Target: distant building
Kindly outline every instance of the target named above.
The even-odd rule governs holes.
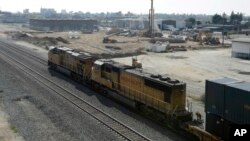
[[[159,29],[164,30],[174,30],[182,28],[186,27],[185,26],[185,21],[179,20],[166,20],[162,19],[160,20],[156,20],[156,23],[159,28]]]
[[[81,20],[63,19],[31,19],[29,20],[30,28],[32,29],[46,31],[69,31],[73,30],[76,31],[89,29],[87,30],[94,30],[94,29],[97,25],[98,24],[97,20],[85,19],[87,20]]]
[[[241,39],[237,39],[233,40],[232,45],[232,57],[247,59],[250,59],[250,38],[239,38]]]
[[[23,12],[23,14],[29,14],[29,9],[24,9]]]
[[[67,14],[67,11],[64,9],[62,9],[61,12],[61,14]]]
[[[176,28],[180,29],[181,28],[185,28],[186,26],[185,25],[185,21],[183,20],[177,20],[176,23]]]
[[[58,13],[53,9],[51,8],[41,8],[40,10],[40,14],[44,16],[45,17],[52,17]]]
[[[201,25],[196,28],[206,30],[212,32],[222,32],[224,29],[224,33],[225,32],[233,31],[234,29],[234,25],[229,25],[215,24],[204,24],[206,25]]]
[[[17,13],[18,14],[14,14],[7,12],[2,12],[1,15],[1,21],[4,23],[28,23],[28,15]]]
[[[118,28],[124,28],[136,30],[148,29],[149,28],[149,24],[148,20],[141,18],[127,18],[123,19],[115,20],[114,23]]]
[[[174,20],[156,20],[156,23],[159,29],[162,30],[172,30],[176,28],[176,21]]]

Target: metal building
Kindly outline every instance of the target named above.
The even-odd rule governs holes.
[[[125,18],[127,19],[122,19],[116,20],[114,21],[115,25],[119,28],[126,28],[135,30],[139,30],[148,29],[149,27],[149,23],[147,19],[141,18]]]
[[[32,29],[46,31],[63,31],[80,30],[85,30],[83,29],[93,30],[96,25],[98,24],[97,20],[85,19],[87,20],[77,19],[31,19],[29,20],[30,28]]]
[[[241,38],[233,40],[232,45],[232,57],[247,59],[250,59],[250,38]]]

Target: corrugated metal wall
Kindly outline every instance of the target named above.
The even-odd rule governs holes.
[[[238,124],[250,124],[250,83],[244,82],[240,83],[231,84],[227,85],[225,90],[225,118],[228,120]]]
[[[233,42],[232,45],[232,51],[234,52],[243,53],[250,54],[250,43],[238,42]]]
[[[206,97],[205,110],[206,114],[213,114],[221,117],[234,123],[239,124],[250,124],[250,83],[246,82],[239,82],[238,80],[227,78],[220,78],[222,79],[212,80],[207,80],[206,83],[206,88],[205,99]]]
[[[249,59],[250,59],[250,43],[240,42],[233,42],[232,45],[232,57],[240,58]]]
[[[205,94],[205,98],[206,102],[205,105],[205,109],[206,113],[211,113],[220,116],[224,117],[224,107],[225,89],[225,85],[228,84],[232,83],[239,82],[239,80],[228,78],[219,78],[221,79],[210,80],[206,80]]]

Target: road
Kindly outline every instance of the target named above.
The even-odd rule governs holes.
[[[9,116],[8,122],[16,128],[18,133],[26,140],[105,140],[124,140],[114,133],[110,131],[104,126],[87,114],[83,112],[73,105],[55,94],[55,93],[33,78],[23,72],[16,66],[10,63],[6,63],[7,59],[5,55],[0,52],[0,75],[0,90],[4,90],[0,95],[2,98],[4,110]],[[14,51],[1,44],[0,47],[1,51],[11,56],[26,65],[34,69],[38,72],[48,77],[56,83],[69,90],[73,93],[104,111],[113,117],[149,138],[153,140],[185,140],[174,133],[157,125],[135,113],[125,107],[110,100],[74,82],[67,77],[54,71],[50,71],[47,69],[47,65],[40,63],[34,59]],[[8,43],[12,46],[17,47],[23,50],[30,52],[44,60],[48,59],[44,53],[47,51],[39,51],[39,49],[26,48]]]

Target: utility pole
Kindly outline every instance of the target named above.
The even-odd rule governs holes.
[[[153,0],[151,0],[151,9],[149,11],[149,32],[151,37],[155,36],[154,35],[154,13]]]

